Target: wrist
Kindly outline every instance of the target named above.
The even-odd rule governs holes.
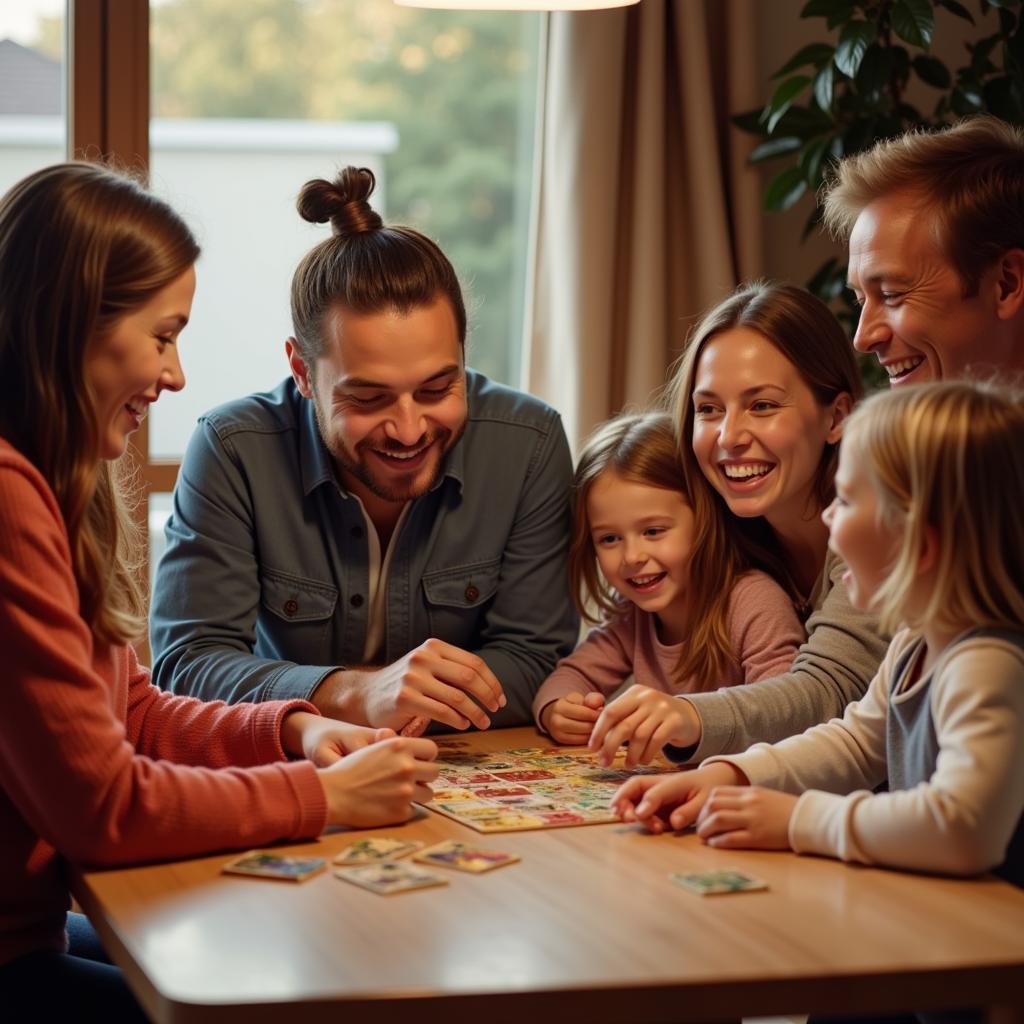
[[[323,678],[309,699],[323,715],[329,717],[360,725],[368,725],[358,682],[362,675],[358,670],[344,669],[336,669]]]
[[[677,719],[674,731],[669,740],[671,746],[686,748],[699,746],[702,736],[702,726],[700,718],[695,706],[683,697],[677,697],[676,701],[677,705]]]
[[[550,701],[542,707],[537,717],[538,723],[541,730],[549,735],[551,734],[548,719],[558,699]]]
[[[305,756],[303,737],[310,720],[318,720],[316,716],[300,710],[295,710],[286,714],[281,723],[280,740],[282,748],[289,757],[301,758]]]

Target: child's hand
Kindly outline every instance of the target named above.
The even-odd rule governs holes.
[[[437,746],[432,740],[421,738],[392,737],[372,744],[349,755],[329,767],[320,769],[318,773],[328,801],[328,824],[343,824],[358,827],[372,827],[398,823],[412,817],[411,801],[426,802],[434,796],[428,784],[438,775],[438,768],[433,762],[437,755]]]
[[[760,787],[726,785],[715,788],[704,804],[697,819],[697,833],[710,846],[723,848],[790,849],[789,824],[798,796]]]
[[[619,747],[626,742],[630,743],[625,764],[630,767],[649,762],[658,755],[664,745],[688,746],[700,739],[699,719],[697,723],[695,740],[693,720],[697,717],[692,705],[671,695],[644,685],[635,684],[605,708],[593,729],[589,743],[590,750],[598,751],[598,761],[606,766],[611,764]]]
[[[640,822],[652,833],[659,834],[668,829],[679,831],[694,823],[713,789],[719,786],[741,786],[746,780],[742,773],[727,762],[717,762],[701,768],[668,776],[641,776],[630,779],[621,786],[612,799],[610,808],[625,822]]]
[[[540,715],[540,722],[542,726],[557,743],[569,745],[583,745],[587,743],[593,726],[605,704],[605,697],[597,692],[590,692],[586,694],[571,693],[550,703],[543,708]]]
[[[281,728],[281,741],[283,749],[291,756],[307,758],[319,767],[325,767],[334,763],[343,757],[378,741],[395,736],[394,730],[382,728],[378,729],[355,725],[301,711],[290,712],[284,719]]]

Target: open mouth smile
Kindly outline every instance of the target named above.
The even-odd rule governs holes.
[[[774,464],[762,461],[753,461],[740,463],[720,463],[719,467],[730,489],[743,491],[757,489],[762,482],[775,468]]]
[[[627,578],[626,582],[629,584],[632,589],[642,594],[652,591],[665,579],[668,573],[664,572],[649,574]]]
[[[900,383],[918,368],[924,361],[924,356],[914,356],[884,364],[883,368],[886,372],[889,378],[890,384]]]

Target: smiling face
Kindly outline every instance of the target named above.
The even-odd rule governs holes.
[[[840,451],[839,465],[836,476],[836,498],[824,512],[822,517],[830,532],[829,546],[847,563],[847,569],[843,578],[852,605],[860,610],[869,609],[873,598],[888,576],[898,551],[901,533],[880,520],[876,490],[856,448],[849,450],[845,444]]]
[[[608,468],[593,482],[587,495],[586,506],[591,538],[603,576],[619,594],[647,612],[657,616],[663,641],[676,644],[685,638],[688,569],[694,536],[694,514],[681,493],[626,479],[614,470]]]
[[[164,390],[180,391],[185,382],[178,355],[177,340],[189,317],[196,284],[194,268],[189,268],[145,304],[116,322],[112,329],[91,342],[85,355],[84,372],[98,428],[100,459],[115,459],[125,452],[129,435],[138,429],[150,406]]]
[[[405,502],[426,493],[440,474],[443,457],[459,440],[467,418],[465,370],[456,322],[448,299],[440,298],[430,305],[415,308],[405,315],[394,310],[364,315],[338,307],[328,318],[324,355],[318,359],[312,375],[291,339],[287,347],[292,372],[301,393],[313,401],[321,434],[337,463],[342,483],[354,493],[371,501]]]
[[[702,472],[735,515],[746,518],[763,516],[779,534],[794,533],[794,524],[806,523],[809,513],[817,514],[815,487],[826,444],[839,442],[842,419],[851,405],[845,392],[827,405],[820,404],[792,362],[759,332],[746,327],[734,327],[712,337],[704,346],[697,363],[692,399],[694,410],[692,448]]]
[[[886,371],[893,386],[962,377],[971,366],[1009,368],[1022,358],[1014,322],[1006,316],[1005,300],[1000,301],[1002,270],[998,264],[982,274],[976,295],[965,296],[963,283],[954,265],[941,250],[934,231],[935,221],[913,196],[897,192],[868,204],[856,219],[849,241],[848,283],[863,306],[854,344],[859,352],[874,354]]]

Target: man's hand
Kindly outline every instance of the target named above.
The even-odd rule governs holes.
[[[746,780],[742,773],[727,762],[716,762],[698,769],[660,776],[636,776],[626,781],[612,797],[611,809],[625,822],[640,822],[651,832],[657,834],[668,830],[681,830],[694,823],[712,791],[718,786],[741,786]]]
[[[401,730],[415,718],[434,720],[461,730],[474,726],[485,730],[491,721],[480,705],[493,713],[506,704],[506,699],[499,682],[481,657],[432,637],[391,665],[378,669],[354,669],[331,673],[312,695],[312,701],[325,715],[360,722],[372,726]]]
[[[685,747],[699,742],[701,734],[700,720],[694,707],[687,701],[647,686],[635,684],[606,707],[595,724],[589,742],[590,749],[598,752],[598,762],[606,767],[611,764],[622,743],[629,743],[626,764],[631,767],[651,761],[666,744]]]
[[[386,728],[375,729],[339,721],[300,711],[294,711],[285,716],[281,729],[281,743],[285,752],[294,757],[305,757],[319,767],[326,767],[346,756],[371,744],[395,736],[394,730]]]
[[[594,724],[597,720],[605,702],[604,696],[597,692],[589,692],[586,694],[572,693],[552,701],[543,707],[539,717],[542,728],[558,743],[568,745],[585,745],[588,741]]]
[[[697,819],[697,833],[710,846],[729,849],[744,848],[781,850],[790,849],[789,825],[798,797],[794,795],[760,787],[717,786],[710,794]]]

